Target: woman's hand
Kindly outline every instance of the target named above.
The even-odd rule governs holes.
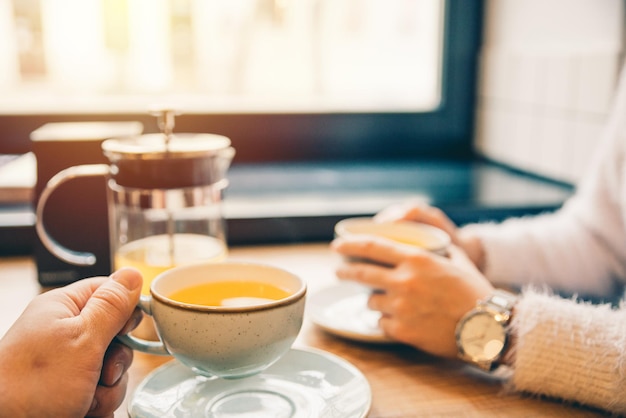
[[[477,301],[491,294],[493,287],[459,248],[451,246],[448,257],[443,257],[414,246],[399,243],[383,238],[359,236],[350,238],[338,238],[331,243],[331,248],[343,256],[371,260],[377,263],[359,262],[347,262],[338,268],[337,275],[340,279],[352,280],[382,291],[372,293],[369,302],[370,308],[381,312],[380,327],[391,338],[435,355],[445,357],[455,357],[457,353],[455,338],[455,327],[461,317],[475,306]]]
[[[142,280],[139,272],[129,269],[123,269],[113,274],[110,278],[100,277],[81,280],[70,285],[47,292],[35,298],[0,341],[0,417],[111,417],[124,399],[128,377],[126,372],[132,362],[133,354],[131,349],[116,342],[114,336],[131,331],[141,321],[141,312],[135,308],[140,295]]]
[[[411,201],[404,203],[390,206],[377,214],[374,218],[375,221],[384,222],[391,222],[403,220],[425,223],[439,228],[446,232],[450,236],[452,243],[463,249],[469,258],[479,270],[483,271],[485,260],[484,250],[480,239],[469,231],[462,228],[458,228],[441,209],[429,205],[422,202]]]

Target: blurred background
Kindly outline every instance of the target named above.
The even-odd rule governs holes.
[[[94,121],[140,121],[146,133],[159,131],[155,120],[146,110],[156,103],[174,104],[182,113],[176,121],[176,132],[214,132],[230,137],[236,151],[225,201],[232,242],[328,239],[335,220],[350,215],[369,215],[394,202],[419,198],[446,209],[457,222],[499,219],[516,214],[541,212],[559,207],[579,182],[603,131],[622,62],[624,7],[623,0],[483,0],[0,0],[0,125],[0,152],[10,160],[33,150],[31,133],[47,123]],[[14,202],[0,206],[0,235],[29,230],[33,223],[30,197],[18,208]],[[0,196],[17,195],[16,177],[35,183],[36,159],[22,164],[20,175],[0,167]]]

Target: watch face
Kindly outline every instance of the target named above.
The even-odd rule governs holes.
[[[486,312],[480,312],[467,319],[462,328],[459,337],[459,342],[465,354],[469,356],[476,361],[490,361],[496,359],[503,349],[506,337],[504,326],[495,320],[493,316]]]

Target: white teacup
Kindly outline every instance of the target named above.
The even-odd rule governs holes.
[[[419,247],[443,256],[447,255],[447,250],[451,242],[450,236],[444,231],[436,227],[427,224],[410,221],[380,222],[375,222],[371,217],[358,217],[354,218],[349,218],[339,221],[335,226],[335,237],[347,237],[357,235],[372,235],[386,238],[406,245],[410,245]]]
[[[160,341],[147,341],[128,335],[120,337],[121,341],[133,349],[154,354],[171,355],[200,375],[228,378],[246,377],[262,371],[280,359],[290,348],[299,333],[303,319],[306,289],[306,283],[295,275],[281,269],[260,264],[226,262],[194,264],[176,267],[157,276],[151,285],[150,295],[142,295],[138,306],[145,312],[153,317]],[[187,301],[179,292],[187,288]],[[253,287],[262,288],[264,292],[249,291]],[[208,301],[216,298],[222,301]]]

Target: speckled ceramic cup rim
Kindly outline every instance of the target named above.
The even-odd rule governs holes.
[[[150,293],[153,298],[166,305],[179,309],[187,311],[209,312],[214,313],[236,313],[260,311],[271,309],[296,303],[306,295],[307,289],[306,283],[298,276],[281,268],[260,263],[242,262],[210,262],[206,263],[199,263],[179,266],[168,270],[160,274],[151,282]],[[172,276],[177,276],[180,281],[180,275],[188,270],[197,268],[211,270],[228,269],[233,268],[255,270],[271,271],[279,274],[299,285],[295,291],[289,290],[290,294],[284,298],[272,301],[266,303],[247,306],[215,306],[186,303],[169,298],[157,290],[160,283],[166,281]],[[257,281],[261,281],[272,284],[277,284],[272,280],[264,280],[253,277],[246,277],[246,279]],[[217,280],[222,281],[236,281],[239,279],[231,279],[218,276]],[[191,283],[187,284],[192,285],[210,282],[211,280]],[[183,289],[186,285],[182,284],[178,289]]]
[[[341,220],[335,225],[334,229],[335,237],[346,237],[360,235],[369,235],[385,237],[386,234],[382,234],[378,231],[387,227],[396,231],[402,230],[406,234],[407,239],[413,238],[407,233],[412,232],[426,236],[432,240],[431,245],[425,245],[407,244],[423,248],[431,252],[445,254],[451,242],[451,238],[446,232],[441,229],[431,225],[423,223],[411,221],[375,222],[372,217],[354,217]],[[394,238],[386,237],[389,239],[396,241]],[[350,229],[355,228],[358,232]]]

